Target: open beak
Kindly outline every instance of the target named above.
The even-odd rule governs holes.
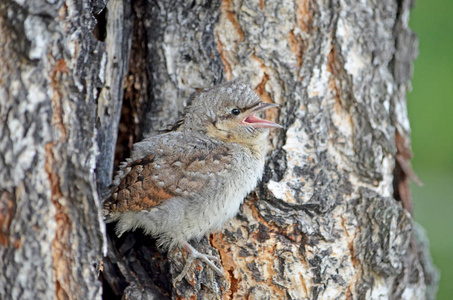
[[[268,120],[262,119],[256,116],[255,113],[257,113],[272,107],[279,107],[279,105],[278,104],[262,102],[246,112],[250,114],[241,122],[246,125],[251,126],[258,128],[283,128],[283,126]]]

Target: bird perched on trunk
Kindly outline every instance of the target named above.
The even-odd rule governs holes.
[[[222,277],[222,272],[211,260],[219,260],[215,257],[201,254],[188,243],[192,239],[200,239],[206,234],[221,227],[227,220],[235,216],[246,195],[255,188],[263,173],[265,157],[267,150],[267,135],[270,128],[281,128],[278,124],[258,117],[254,114],[279,105],[262,102],[257,94],[243,83],[235,81],[204,90],[194,95],[190,104],[186,109],[184,117],[169,132],[150,137],[134,145],[131,158],[122,164],[113,184],[112,195],[103,202],[106,222],[117,221],[116,232],[118,236],[129,230],[141,228],[148,234],[156,238],[159,245],[165,248],[181,247],[187,250],[190,255],[181,273],[174,281],[179,281],[184,277],[194,259],[201,259]]]

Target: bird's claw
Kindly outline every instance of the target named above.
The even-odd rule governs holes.
[[[210,268],[216,272],[219,276],[224,277],[224,275],[222,271],[211,261],[211,259],[215,260],[218,262],[220,262],[220,258],[219,260],[218,258],[213,256],[207,255],[200,253],[195,257],[199,259],[200,259],[206,263]]]
[[[176,283],[182,280],[182,278],[184,278],[188,271],[195,258],[192,256],[190,256],[186,261],[182,271],[181,272],[174,280],[173,282]]]
[[[211,261],[211,262],[213,261],[221,263],[219,262],[221,262],[220,258],[219,258],[216,256],[208,255],[200,253],[197,253],[199,254],[195,257],[198,258],[206,262],[207,264],[208,262],[206,261]]]
[[[219,276],[224,277],[224,274],[221,269],[216,266],[212,261],[215,261],[220,263],[221,261],[218,257],[210,255],[203,254],[198,251],[194,248],[187,242],[183,245],[183,248],[187,250],[189,253],[189,255],[187,259],[184,267],[180,274],[174,279],[174,283],[181,281],[183,277],[184,278],[193,262],[195,259],[199,259],[206,263],[212,270],[216,272]]]

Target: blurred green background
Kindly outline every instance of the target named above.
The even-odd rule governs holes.
[[[415,219],[427,230],[431,245],[430,249],[435,263],[441,272],[440,285],[437,300],[448,300],[453,299],[453,163],[453,19],[453,0],[417,0],[410,17],[410,27],[419,36],[419,56],[415,63],[415,68],[412,82],[413,90],[408,95],[408,107],[412,133],[412,148],[414,155],[412,162],[415,172],[424,184],[421,188],[412,183],[412,190],[415,204]]]

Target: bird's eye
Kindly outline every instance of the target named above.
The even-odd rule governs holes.
[[[240,110],[236,108],[235,108],[231,110],[231,113],[234,115],[239,115],[240,114]]]

